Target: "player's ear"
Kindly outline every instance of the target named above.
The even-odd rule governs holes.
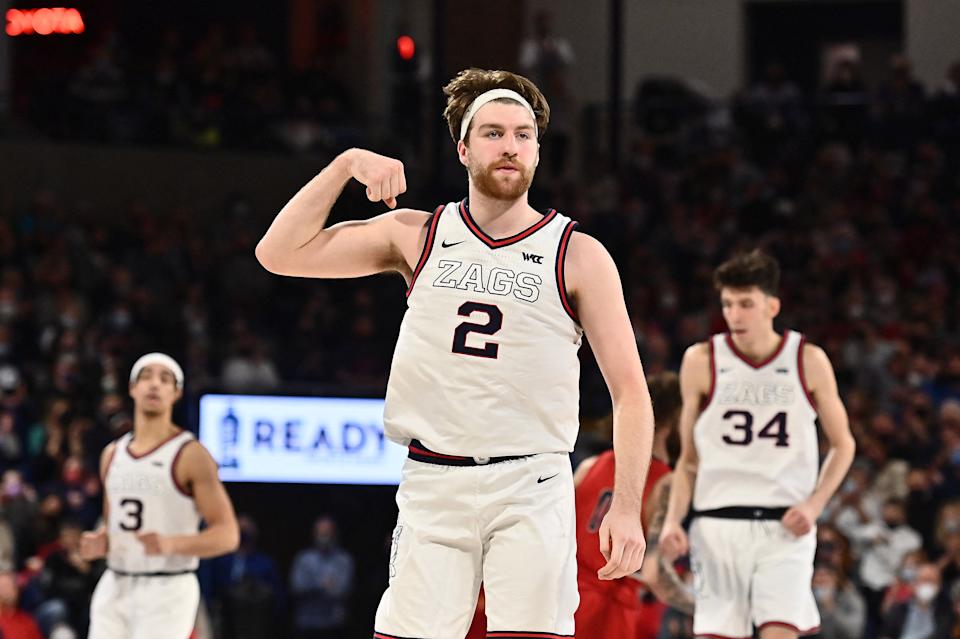
[[[457,144],[458,158],[461,164],[466,167],[469,161],[468,156],[469,147],[467,145],[465,141],[461,140]]]
[[[781,308],[781,301],[779,297],[773,296],[768,296],[768,312],[771,319],[775,318],[779,315]]]

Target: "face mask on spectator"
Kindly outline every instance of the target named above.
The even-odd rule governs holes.
[[[818,601],[823,601],[834,597],[836,590],[835,586],[827,585],[820,586],[813,587],[813,594]]]
[[[917,584],[914,590],[917,600],[922,603],[929,603],[936,597],[939,592],[939,588],[936,584],[928,583]]]

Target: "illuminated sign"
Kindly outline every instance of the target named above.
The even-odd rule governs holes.
[[[74,8],[54,7],[56,8],[22,9],[11,9],[7,11],[6,16],[7,21],[6,32],[9,36],[65,34],[81,34],[86,29],[80,12]]]
[[[222,481],[338,484],[398,485],[408,449],[386,439],[383,430],[383,399],[205,394],[199,400],[199,438],[219,464],[219,474]]]

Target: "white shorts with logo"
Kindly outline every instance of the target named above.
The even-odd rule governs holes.
[[[819,630],[820,618],[811,587],[816,541],[816,529],[801,537],[794,536],[777,520],[755,520],[696,517],[690,527],[690,551],[695,583],[694,635],[699,636],[741,639],[753,637],[754,627],[777,625],[793,628],[801,634],[810,634]]]
[[[488,636],[535,637],[573,637],[575,611],[578,605],[574,502],[571,464],[566,454],[543,454],[479,466],[448,466],[407,459],[397,495],[399,514],[391,548],[389,585],[380,602],[375,621],[375,638],[447,639],[465,636],[473,617],[481,580],[485,590]]]
[[[121,575],[107,569],[97,584],[91,602],[89,639],[188,639],[194,629],[200,597],[198,582],[195,573],[167,576],[145,576]]]

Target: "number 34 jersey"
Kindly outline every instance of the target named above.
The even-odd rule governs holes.
[[[189,431],[181,431],[148,452],[136,456],[129,449],[133,433],[128,433],[118,439],[106,473],[106,498],[109,504],[108,536],[109,544],[107,563],[112,570],[130,573],[173,573],[197,569],[198,558],[178,555],[166,556],[148,556],[136,535],[146,533],[157,533],[163,536],[197,534],[201,518],[193,499],[176,481],[172,470],[183,447],[195,438]]]
[[[739,352],[729,334],[714,335],[709,342],[711,358],[711,388],[708,400],[694,427],[694,440],[699,460],[692,506],[699,511],[730,506],[790,507],[806,499],[814,491],[819,469],[819,454],[816,421],[817,415],[805,384],[802,360],[804,337],[796,331],[786,331],[777,351],[764,362],[755,363]]]
[[[386,398],[384,423],[387,437],[404,445],[414,438],[435,452],[452,455],[486,457],[572,451],[579,424],[579,349],[582,333],[566,294],[563,263],[575,222],[553,210],[521,233],[497,241],[485,234],[471,216],[467,200],[438,208],[430,222],[426,242],[407,292],[408,307],[402,323],[392,363]]]

